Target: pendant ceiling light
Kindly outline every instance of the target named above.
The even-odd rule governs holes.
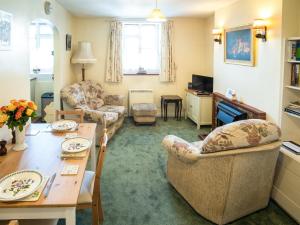
[[[166,17],[164,15],[158,7],[157,4],[157,0],[156,1],[156,6],[152,11],[150,15],[147,19],[147,21],[154,22],[162,22],[166,21]]]

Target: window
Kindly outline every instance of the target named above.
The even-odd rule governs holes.
[[[54,48],[53,31],[52,27],[50,25],[43,23],[33,23],[30,27],[30,73],[41,74],[53,74],[53,67],[54,59],[53,52]]]
[[[122,35],[123,35],[123,49],[122,54],[123,64],[123,74],[160,74],[160,35],[161,25],[156,23],[124,23]]]

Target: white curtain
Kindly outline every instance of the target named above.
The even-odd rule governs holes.
[[[117,83],[121,82],[123,77],[122,64],[122,23],[118,21],[113,21],[111,22],[110,23],[110,29],[109,38],[108,51],[106,65],[106,71],[105,78],[106,82]]]
[[[163,82],[175,82],[176,80],[176,68],[174,58],[174,45],[173,41],[174,31],[174,25],[173,21],[168,21],[162,24],[161,48],[161,65],[160,80]]]

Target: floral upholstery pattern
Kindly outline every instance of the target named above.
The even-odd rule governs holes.
[[[61,98],[74,108],[86,105],[86,101],[84,95],[84,93],[79,84],[75,83],[75,84],[68,86],[61,90]]]
[[[101,85],[95,82],[91,81],[83,81],[78,83],[73,84],[66,87],[61,90],[61,96],[62,100],[72,107],[81,109],[85,112],[84,118],[88,121],[93,121],[99,124],[104,124],[108,130],[108,132],[113,131],[112,134],[120,127],[124,119],[125,112],[125,108],[123,105],[123,101],[124,97],[119,95],[109,95],[104,98],[104,93],[103,89]]]
[[[93,82],[89,80],[87,81],[83,81],[79,83],[84,93],[84,98],[85,96],[86,103],[91,109],[96,110],[100,108],[100,107],[104,105],[103,96],[103,90],[102,86],[98,83]]]
[[[255,119],[251,119],[249,120],[244,120],[229,124],[218,128],[213,131],[207,136],[203,142],[202,149],[202,153],[211,153],[220,151],[237,149],[239,148],[252,147],[273,142],[279,140],[281,136],[281,131],[279,127],[275,124],[271,122],[263,120]]]
[[[186,141],[176,136],[172,135],[168,135],[163,139],[162,144],[167,150],[170,154],[172,154],[177,157],[180,161],[182,161],[186,163],[193,163],[197,161],[200,155],[201,149],[194,145],[189,143]]]
[[[102,106],[102,107],[98,109],[98,111],[105,112],[115,113],[120,116],[124,116],[125,112],[125,110],[124,106],[112,105],[106,105]]]
[[[122,106],[124,105],[124,96],[116,95],[107,95],[106,97],[105,95],[104,101],[105,105],[109,105]]]

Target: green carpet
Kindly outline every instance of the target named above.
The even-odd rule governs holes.
[[[109,143],[104,164],[104,168],[102,176],[102,203],[104,210],[104,225],[204,225],[213,224],[203,218],[192,209],[185,201],[168,183],[166,177],[166,165],[167,155],[161,146],[161,142],[164,136],[168,134],[175,134],[189,141],[197,141],[198,132],[195,125],[189,120],[176,121],[170,118],[168,122],[158,120],[156,126],[134,126],[131,120],[126,120],[123,126]],[[296,225],[297,223],[293,220],[272,201],[268,208],[234,222],[231,224],[238,225]],[[77,212],[77,225],[91,225],[91,211],[87,210]],[[64,224],[61,220],[60,224]]]

